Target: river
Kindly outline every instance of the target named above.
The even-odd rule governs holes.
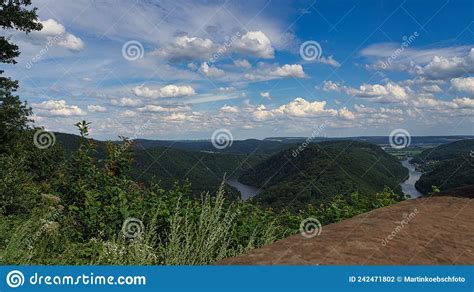
[[[411,195],[411,198],[417,198],[423,195],[415,188],[415,184],[422,174],[416,170],[414,165],[410,164],[411,156],[400,163],[409,170],[409,178],[401,184],[402,190],[405,194]],[[253,197],[258,194],[261,190],[259,188],[248,185],[242,184],[236,179],[231,179],[226,181],[227,184],[236,188],[241,194],[241,199],[245,201]]]
[[[241,194],[241,199],[245,201],[246,200],[253,197],[259,193],[261,189],[251,186],[240,183],[237,179],[231,179],[226,181],[227,184],[231,186],[236,188]]]
[[[411,196],[411,198],[416,198],[422,196],[422,194],[415,188],[415,184],[419,179],[421,175],[421,173],[416,170],[414,165],[410,164],[409,161],[413,158],[409,157],[401,162],[403,166],[407,168],[409,171],[409,178],[401,184],[402,190],[405,194],[407,194]]]

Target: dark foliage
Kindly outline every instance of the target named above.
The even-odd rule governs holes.
[[[467,139],[439,146],[433,149],[426,150],[414,157],[412,161],[420,169],[424,172],[419,180],[415,185],[420,192],[427,194],[435,187],[442,191],[450,190],[451,189],[470,185],[474,185],[474,139]]]
[[[335,142],[323,142],[311,145],[297,154],[297,148],[289,149],[275,155],[243,174],[240,178],[241,182],[263,188],[262,192],[256,196],[255,200],[266,206],[280,209],[285,208],[302,209],[307,203],[316,204],[329,201],[336,195],[341,194],[347,196],[355,192],[370,196],[381,191],[387,186],[399,193],[401,191],[399,185],[407,175],[407,171],[396,158],[384,152],[380,147],[366,142],[346,141],[339,141]]]

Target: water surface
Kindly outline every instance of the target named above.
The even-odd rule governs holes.
[[[244,201],[255,196],[256,195],[260,192],[260,189],[252,186],[246,185],[241,183],[236,179],[231,179],[226,181],[227,184],[234,187],[241,193],[241,197]]]
[[[414,165],[410,164],[409,161],[413,158],[409,157],[401,162],[403,166],[407,168],[409,171],[409,177],[406,181],[401,184],[402,190],[405,194],[407,194],[411,196],[411,198],[416,198],[422,196],[422,194],[415,188],[415,184],[419,179],[422,173],[416,170]]]
[[[401,184],[402,190],[404,193],[410,195],[411,198],[417,198],[423,195],[415,188],[415,184],[419,179],[421,175],[421,172],[417,171],[414,166],[408,162],[413,158],[410,157],[400,162],[409,170],[409,178]],[[225,182],[229,185],[234,187],[241,193],[241,197],[244,201],[257,195],[261,190],[258,188],[253,186],[247,185],[241,183],[236,179],[230,179]]]

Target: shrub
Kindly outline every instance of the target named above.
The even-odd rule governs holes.
[[[15,214],[28,213],[30,209],[34,206],[39,194],[37,186],[33,184],[33,177],[29,171],[24,160],[14,156],[5,154],[0,156],[0,214],[6,215],[11,214]]]
[[[167,242],[161,243],[159,248],[163,256],[163,264],[172,265],[197,265],[208,264],[226,257],[232,256],[274,240],[275,227],[271,221],[266,226],[260,225],[247,225],[248,230],[239,229],[242,218],[239,219],[243,208],[232,205],[225,206],[223,186],[222,184],[214,198],[207,194],[203,197],[200,207],[196,202],[191,201],[183,202],[179,199],[170,220],[170,227]]]

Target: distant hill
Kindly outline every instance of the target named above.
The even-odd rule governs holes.
[[[80,144],[80,136],[73,134],[55,132],[54,134],[56,138],[56,142],[57,140],[62,146],[67,155],[68,154],[78,149]],[[105,142],[93,139],[90,139],[96,144],[98,152],[99,152],[98,156],[101,157],[105,157]]]
[[[414,146],[431,145],[439,145],[449,143],[456,141],[467,139],[473,139],[474,136],[411,136],[410,145]],[[325,137],[315,137],[310,140],[316,143],[326,141],[339,141],[343,140],[360,141],[367,142],[379,145],[390,146],[390,138],[387,136],[361,136],[357,137],[333,137],[329,138]],[[280,143],[295,144],[300,144],[308,138],[302,137],[270,137],[263,140],[266,141],[276,141]]]
[[[240,179],[244,183],[265,187],[265,191],[256,198],[272,205],[280,205],[297,195],[297,202],[315,201],[337,192],[348,193],[357,190],[363,192],[372,193],[386,185],[392,185],[393,181],[385,172],[392,172],[394,177],[400,178],[400,173],[405,174],[405,169],[399,170],[388,157],[379,155],[385,154],[379,147],[365,142],[388,145],[388,137],[380,136],[378,137],[331,138],[319,137],[311,140],[311,146],[281,169],[283,173],[270,180],[269,184],[264,184],[278,168],[287,161],[281,155],[291,156],[291,151],[308,140],[303,137],[274,137],[261,140],[253,139],[234,141],[231,146],[223,149],[216,149],[209,140],[191,141],[174,141],[139,139],[134,140],[135,146],[135,166],[131,175],[136,179],[148,184],[153,178],[160,181],[164,187],[171,187],[176,180],[189,179],[194,193],[215,190],[225,173],[229,176],[236,177],[244,173]],[[412,145],[430,144],[431,145],[444,144],[434,149],[429,149],[414,158],[413,162],[426,160],[437,162],[455,158],[460,154],[467,155],[474,146],[474,138],[446,144],[470,136],[434,136],[432,137],[412,137]],[[335,154],[348,140],[352,141],[351,155],[358,153],[357,148],[372,149],[364,154],[358,154],[358,158],[363,159],[360,164],[358,159],[353,166],[350,162],[355,159],[345,151],[343,157],[337,159],[337,165],[343,165],[344,172],[340,167],[331,167],[322,175],[318,174]],[[423,191],[431,191],[431,183],[437,186],[454,187],[464,182],[456,177],[449,182],[439,182],[448,174],[441,171],[429,177],[424,175],[416,187]],[[79,147],[79,136],[65,133],[55,133],[57,141],[62,144],[67,155]],[[294,190],[300,190],[306,181],[303,177],[293,177],[295,168],[305,168],[304,172],[308,177],[318,176],[315,185],[322,192],[311,191],[312,185],[301,193],[293,194]],[[373,165],[380,156],[388,162],[387,170],[377,163],[363,178],[357,177],[366,171],[365,165]],[[105,142],[93,140],[97,146],[96,158],[100,161],[105,158]],[[315,155],[321,146],[329,148],[326,152],[329,157]],[[445,165],[445,169],[455,173],[455,163]],[[308,168],[307,161],[312,161],[316,157],[321,160]],[[261,162],[255,172],[246,171]],[[278,153],[279,159],[274,157],[263,163],[264,160]],[[237,190],[227,186],[235,195]],[[280,184],[274,183],[275,180],[282,180]],[[368,183],[367,178],[376,178]],[[461,173],[470,173],[467,169]],[[281,197],[278,201],[273,197]]]
[[[153,179],[160,180],[163,187],[169,188],[177,181],[183,181],[187,178],[191,183],[191,188],[195,193],[206,192],[204,191],[214,192],[222,181],[225,173],[228,177],[236,177],[252,166],[263,160],[264,157],[257,155],[246,155],[219,153],[209,153],[192,151],[188,151],[163,147],[156,147],[143,150],[136,150],[134,156],[135,160],[133,172],[133,178],[138,181],[148,182]]]
[[[471,151],[474,151],[474,139],[466,139],[446,144],[440,145],[435,148],[426,150],[421,153],[413,158],[412,163],[422,163],[428,161],[443,161],[458,158],[466,155],[470,155]]]
[[[231,154],[225,153],[212,153],[183,150],[161,146],[157,146],[144,149],[139,145],[135,145],[133,166],[131,176],[134,180],[148,184],[153,180],[158,181],[163,188],[168,189],[172,187],[175,182],[189,180],[193,193],[197,195],[207,191],[211,192],[215,191],[223,179],[225,174],[228,177],[237,177],[245,170],[263,160],[266,156],[258,155]],[[55,133],[56,139],[63,147],[67,155],[78,149],[80,140],[79,136],[70,134],[60,133]],[[97,152],[94,156],[100,161],[106,157],[105,146],[105,142],[101,141],[93,140],[96,146]],[[226,185],[227,191],[234,197],[238,195],[238,191],[231,187]]]
[[[311,144],[328,141],[352,141],[367,142],[383,146],[390,146],[390,140],[388,136],[364,136],[360,137],[344,137],[338,138],[312,137],[311,139],[304,137],[271,137],[261,140],[255,139],[239,140],[235,140],[230,146],[223,149],[216,149],[212,144],[210,140],[179,140],[175,141],[142,139],[138,139],[134,140],[138,148],[147,149],[157,147],[163,147],[172,148],[190,151],[198,151],[216,153],[251,154],[271,155],[294,146],[297,146],[310,140]],[[411,138],[411,145],[416,146],[431,145],[435,146],[443,144],[450,143],[464,139],[473,138],[472,136],[415,136]]]
[[[284,207],[301,208],[308,203],[318,203],[330,200],[334,196],[338,194],[347,195],[357,191],[363,195],[369,196],[381,191],[387,186],[401,193],[399,185],[408,174],[408,170],[401,165],[397,158],[388,154],[378,146],[370,143],[353,141],[332,141],[312,144],[302,151],[295,155],[296,148],[291,148],[274,155],[245,172],[239,179],[243,183],[259,187],[264,189],[254,199],[269,207],[280,208]]]
[[[437,186],[441,191],[445,191],[464,186],[474,185],[474,139],[469,139],[441,145],[433,149],[426,150],[413,158],[412,162],[419,168],[425,171],[415,185],[418,190],[423,193],[428,193],[432,190],[432,186]]]
[[[137,139],[134,141],[138,148],[147,149],[157,147],[162,147],[173,148],[182,150],[215,153],[251,154],[262,154],[266,155],[277,152],[289,147],[296,142],[288,141],[283,142],[279,141],[262,140],[252,139],[233,141],[231,145],[222,149],[217,149],[213,146],[212,142],[208,140],[186,141],[171,141],[159,140]]]
[[[258,139],[234,140],[230,146],[223,149],[216,149],[210,140],[167,140],[135,139],[134,142],[137,149],[148,149],[158,147],[163,147],[191,151],[218,153],[249,154],[254,154],[271,155],[288,148],[299,145],[307,141],[314,143],[329,141],[348,141],[346,140],[367,142],[379,145],[389,145],[389,137],[385,136],[364,136],[360,137],[346,137],[338,138],[312,137],[311,139],[304,137],[271,137],[260,140]],[[411,145],[440,145],[474,137],[470,136],[415,136],[411,138]],[[74,147],[74,140],[79,136],[65,133],[55,133],[59,140],[69,149]]]

